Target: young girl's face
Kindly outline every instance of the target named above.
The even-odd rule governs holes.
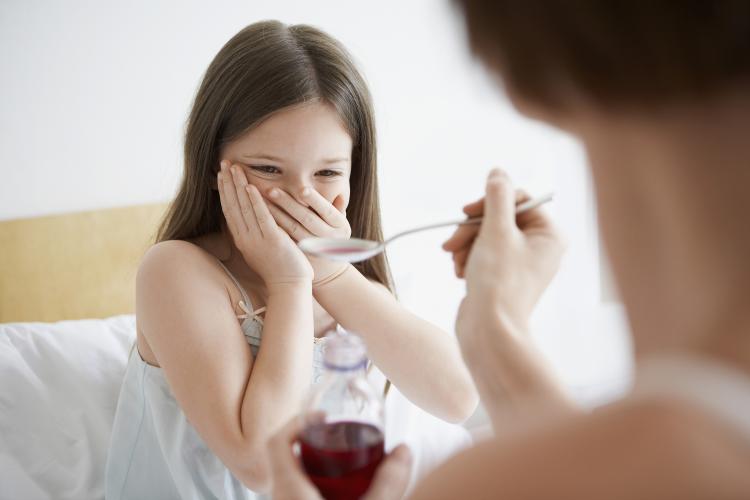
[[[241,137],[226,145],[221,152],[221,159],[243,166],[249,183],[254,184],[266,197],[272,188],[284,190],[301,202],[303,189],[307,187],[316,190],[332,204],[336,198],[342,198],[336,203],[340,207],[345,207],[349,204],[352,140],[334,109],[327,104],[312,103],[281,110],[275,113]]]

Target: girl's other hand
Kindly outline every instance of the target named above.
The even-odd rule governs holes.
[[[269,209],[277,224],[293,239],[298,242],[306,238],[315,237],[348,239],[351,235],[351,228],[345,214],[343,197],[339,196],[330,202],[314,189],[307,187],[300,192],[298,199],[287,192],[278,188],[271,188],[266,195],[271,202]],[[308,257],[314,271],[314,283],[325,281],[327,277],[336,275],[349,265],[320,258]]]
[[[269,290],[279,285],[303,283],[311,283],[313,272],[309,262],[292,240],[276,223],[265,201],[256,187],[248,183],[247,179],[241,167],[237,165],[232,165],[227,161],[222,161],[217,181],[222,209],[235,244],[250,267],[262,277]]]

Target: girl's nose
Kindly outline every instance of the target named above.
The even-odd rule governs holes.
[[[314,187],[305,179],[296,179],[289,182],[285,188],[289,194],[290,194],[296,199],[301,202],[303,202],[302,197],[302,193],[305,188],[314,189]]]

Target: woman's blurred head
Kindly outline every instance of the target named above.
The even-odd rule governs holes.
[[[690,100],[701,99],[738,87],[748,90],[750,83],[750,2],[743,0],[659,0],[655,1],[543,0],[516,1],[498,0],[453,0],[464,11],[470,44],[474,52],[495,72],[499,74],[510,96],[522,111],[528,110],[534,115],[575,113],[577,106],[595,107],[602,111],[619,110],[647,110]]]

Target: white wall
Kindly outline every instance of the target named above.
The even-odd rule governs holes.
[[[379,129],[382,194],[386,235],[419,224],[457,217],[464,203],[480,196],[486,171],[495,164],[506,168],[517,182],[534,194],[553,189],[558,197],[549,209],[571,243],[566,261],[534,319],[535,335],[564,380],[584,399],[601,398],[627,376],[629,368],[628,346],[617,306],[603,307],[600,300],[599,255],[592,205],[581,147],[572,139],[518,116],[469,56],[458,21],[447,2],[428,0],[357,2],[342,0],[319,2],[283,0],[195,2],[160,1],[120,2],[52,2],[9,0],[0,3],[0,169],[0,220],[170,199],[180,175],[182,131],[191,100],[205,68],[223,43],[247,23],[270,18],[317,25],[341,40],[357,58],[374,94]],[[401,297],[407,305],[449,330],[464,286],[452,276],[451,260],[437,246],[451,231],[438,231],[395,243],[390,255]]]

